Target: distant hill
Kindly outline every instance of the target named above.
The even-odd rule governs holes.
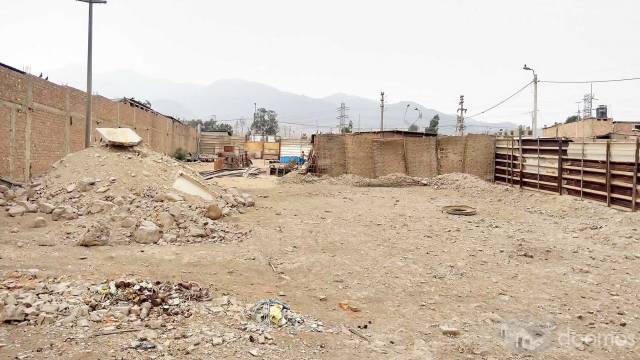
[[[131,97],[141,100],[150,100],[153,108],[162,113],[185,119],[199,118],[206,119],[214,115],[220,120],[251,119],[254,109],[254,101],[257,106],[275,110],[279,115],[279,120],[284,124],[299,130],[313,131],[317,127],[322,131],[328,131],[338,123],[336,110],[343,101],[349,109],[348,114],[355,129],[380,129],[380,109],[378,101],[348,94],[338,93],[322,98],[313,98],[280,90],[264,84],[238,79],[225,79],[215,81],[205,86],[193,84],[178,83],[168,80],[151,78],[132,71],[114,71],[94,74],[94,92],[110,98]],[[455,129],[456,116],[433,109],[411,101],[401,101],[396,103],[385,104],[385,129],[407,129],[413,122],[422,129],[428,125],[431,118],[437,113],[440,117],[440,132],[444,134],[452,134]],[[85,83],[84,72],[80,66],[60,69],[48,74],[53,81],[84,89]],[[516,128],[514,123],[487,123],[470,119],[466,119],[467,131],[477,133],[500,128],[509,129]],[[422,113],[422,120],[418,120],[418,108]]]

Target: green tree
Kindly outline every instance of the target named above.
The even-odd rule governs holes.
[[[425,130],[426,133],[436,134],[438,133],[439,119],[439,114],[435,114],[430,121],[430,123],[428,127]]]
[[[351,133],[352,133],[353,127],[353,122],[351,121],[349,121],[348,125],[344,127],[340,130],[342,134]]]
[[[417,132],[419,129],[417,125],[416,124],[412,124],[408,127],[408,131]]]
[[[568,117],[567,118],[565,122],[566,124],[571,123],[579,121],[580,119],[578,115],[572,115]]]
[[[196,119],[192,120],[185,121],[187,125],[193,127],[197,127],[197,125],[201,125],[201,131],[206,132],[214,132],[225,131],[229,133],[233,134],[233,127],[229,124],[219,122],[215,119],[211,119],[207,121],[204,121],[200,119]]]
[[[250,130],[257,134],[266,135],[276,135],[278,131],[279,127],[278,128],[277,113],[272,110],[268,110],[264,108],[259,108],[256,112],[253,123],[251,125]]]

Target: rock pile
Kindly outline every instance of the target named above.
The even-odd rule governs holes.
[[[29,213],[41,213],[32,224],[32,228],[45,227],[50,221],[75,223],[76,230],[70,230],[63,236],[81,246],[96,246],[117,243],[137,242],[143,244],[176,244],[206,242],[241,242],[248,234],[236,226],[220,221],[225,217],[242,214],[255,205],[253,197],[234,188],[225,189],[212,185],[203,184],[215,199],[209,200],[182,193],[171,186],[179,173],[198,175],[182,164],[166,156],[141,147],[131,150],[120,150],[103,147],[93,147],[70,155],[55,164],[53,169],[27,189],[19,188],[0,187],[0,206],[6,209],[8,216],[19,217]]]
[[[183,282],[175,284],[169,282],[130,280],[117,280],[95,285],[78,283],[54,278],[39,279],[33,274],[13,273],[1,283],[0,290],[0,322],[11,324],[44,325],[52,324],[68,327],[89,327],[93,323],[141,322],[167,316],[186,318],[191,316],[193,303],[209,300],[209,290],[191,282]]]

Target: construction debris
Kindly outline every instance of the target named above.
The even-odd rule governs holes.
[[[214,178],[225,177],[255,177],[261,174],[265,170],[255,167],[252,167],[244,169],[229,169],[206,171],[202,171],[198,174],[205,180],[209,180]]]
[[[125,146],[134,146],[138,145],[142,142],[142,138],[133,130],[129,128],[96,128],[96,130],[105,142],[110,145]]]
[[[255,204],[253,196],[239,192],[235,189],[225,189],[212,184],[207,185],[195,179],[196,173],[170,157],[154,152],[143,146],[120,148],[100,146],[70,154],[55,165],[53,169],[39,180],[39,185],[25,188],[3,186],[0,207],[6,208],[9,216],[22,217],[30,213],[39,213],[40,218],[32,220],[33,227],[45,227],[48,221],[70,221],[69,226],[62,231],[56,226],[53,234],[65,242],[85,246],[96,246],[137,242],[144,244],[173,244],[211,242],[239,242],[248,236],[248,231],[239,229],[237,225],[221,222],[222,218],[244,213]],[[221,212],[215,217],[211,214],[210,205],[216,206]]]
[[[214,195],[202,184],[192,177],[188,175],[183,172],[179,172],[177,177],[172,186],[173,188],[182,192],[190,195],[197,196],[205,200],[210,201],[214,199]]]

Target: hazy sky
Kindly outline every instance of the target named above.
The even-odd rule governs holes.
[[[283,90],[316,97],[342,92],[376,99],[380,90],[385,90],[389,101],[412,100],[444,112],[455,113],[459,94],[464,94],[470,114],[481,111],[509,95],[531,79],[531,73],[521,70],[524,62],[535,68],[541,80],[588,80],[640,76],[640,0],[617,0],[606,2],[593,0],[481,0],[414,1],[296,0],[215,1],[205,0],[108,0],[108,4],[94,6],[94,73],[126,68],[149,76],[183,82],[206,84],[221,78],[241,78],[271,85]],[[87,4],[71,0],[2,0],[0,4],[2,19],[0,23],[0,61],[19,68],[27,66],[36,74],[75,64],[84,64],[86,57]],[[540,84],[540,118],[543,125],[563,120],[577,110],[577,102],[588,89],[589,85],[562,85]],[[640,120],[640,81],[593,85],[598,102],[610,105],[612,115],[618,120]],[[525,124],[530,121],[532,90],[528,89],[508,103],[478,118],[485,121],[510,121]]]

